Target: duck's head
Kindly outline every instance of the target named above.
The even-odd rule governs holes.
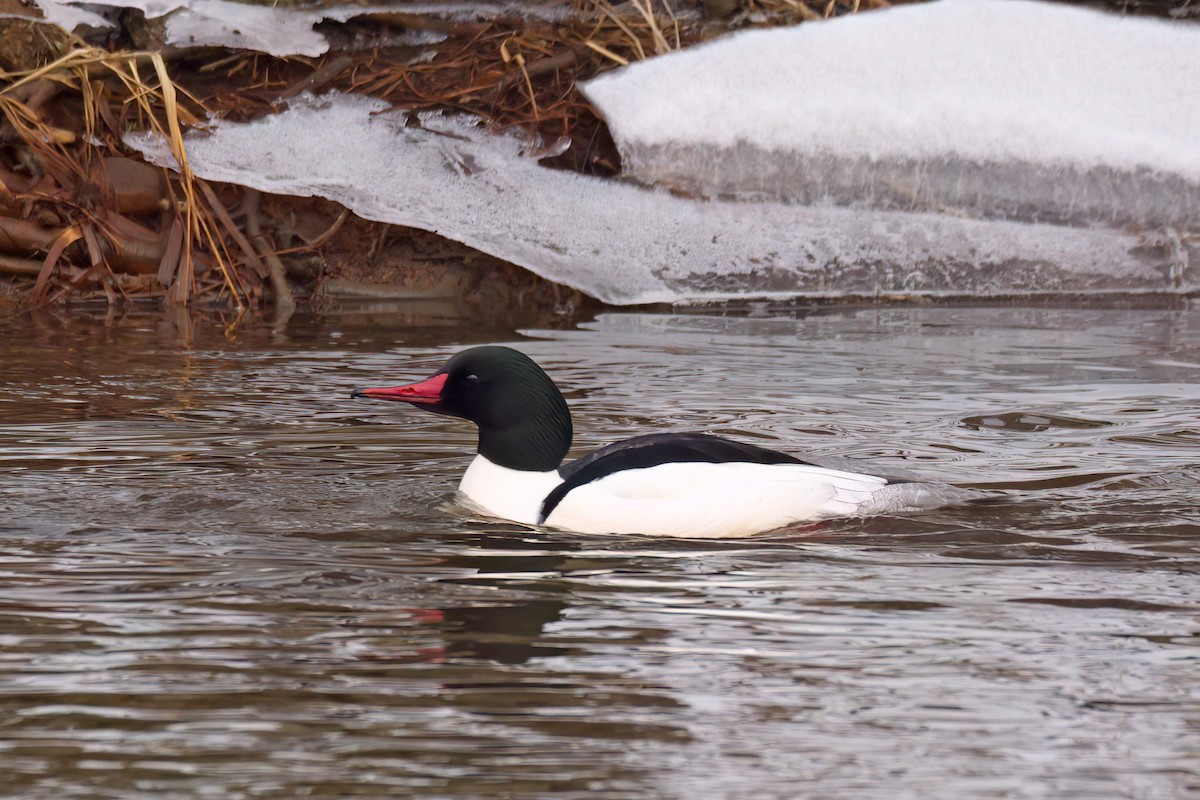
[[[569,410],[560,392],[543,370],[526,355],[510,348],[499,346],[480,346],[463,351],[453,356],[438,372],[419,382],[395,387],[354,389],[351,396],[405,402],[431,412],[470,420],[479,427],[479,453],[498,465],[521,470],[547,471],[557,468],[569,449],[572,437],[572,425]]]

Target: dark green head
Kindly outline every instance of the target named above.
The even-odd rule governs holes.
[[[480,346],[455,354],[435,375],[417,383],[391,388],[356,389],[351,396],[407,402],[431,412],[468,419],[479,427],[479,453],[497,465],[520,470],[547,471],[557,468],[570,448],[573,432],[569,409],[559,390],[541,368],[523,353],[503,346]]]

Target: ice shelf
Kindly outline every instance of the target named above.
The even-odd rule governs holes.
[[[1031,293],[1178,292],[1197,288],[1186,265],[1200,258],[1200,248],[1170,230],[1144,232],[970,219],[954,214],[799,205],[795,203],[694,200],[630,183],[545,169],[524,154],[521,140],[489,134],[468,118],[423,115],[421,126],[406,126],[402,113],[384,113],[387,104],[368,98],[333,94],[318,98],[298,98],[286,112],[248,124],[218,122],[209,134],[186,139],[190,168],[203,177],[292,195],[325,197],[340,202],[365,218],[434,231],[613,304],[727,299],[903,295],[1008,296]],[[164,144],[142,135],[128,140],[160,165],[172,163]]]

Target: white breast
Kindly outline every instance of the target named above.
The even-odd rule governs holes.
[[[831,470],[808,465],[686,462],[618,472],[572,490],[554,510],[545,523],[552,527],[587,533],[634,533],[695,538],[744,537],[794,523],[850,515],[869,505],[873,495],[888,484],[885,479],[869,475]]]
[[[557,471],[541,472],[520,471],[498,466],[481,455],[477,455],[462,478],[459,489],[472,504],[491,515],[529,525],[537,525],[542,501],[562,480]]]

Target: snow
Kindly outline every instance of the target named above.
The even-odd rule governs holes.
[[[447,17],[491,17],[505,13],[536,14],[553,17],[552,11],[503,2],[465,2],[413,3],[400,6],[339,6],[316,9],[279,8],[225,0],[104,0],[98,3],[87,0],[34,0],[46,16],[46,20],[71,31],[80,23],[96,27],[111,27],[112,23],[92,11],[123,8],[135,8],[143,11],[148,18],[166,17],[166,39],[168,44],[183,46],[217,46],[258,51],[276,56],[320,56],[328,50],[328,41],[312,27],[324,20],[346,21],[354,17],[374,13],[432,14]]]
[[[33,21],[43,21],[58,25],[68,31],[72,31],[81,26],[86,26],[100,28],[111,27],[111,23],[100,15],[79,6],[60,2],[56,0],[38,0],[37,5],[43,10],[44,20],[33,19]],[[25,19],[32,19],[24,16],[10,15],[16,18]]]
[[[936,158],[949,153],[991,161],[1030,160],[1132,169],[1143,166],[1200,178],[1200,95],[1188,84],[1200,65],[1200,27],[1146,18],[1124,17],[1060,5],[1020,0],[944,0],[788,28],[748,32],[599,77],[584,88],[622,143],[653,145],[684,142],[729,148],[748,141],[765,150],[797,150],[882,159],[892,157]]]
[[[1200,215],[1200,94],[1192,84],[1200,66],[1200,27],[1023,0],[945,0],[788,28],[749,32],[611,73],[585,85],[585,93],[606,119],[620,148],[626,172],[649,184],[660,183],[702,193],[883,208],[952,209],[973,216],[1081,224],[1197,226]]]
[[[189,0],[184,8],[168,17],[166,23],[167,41],[172,44],[187,46],[207,45],[260,51],[278,56],[297,55],[315,57],[328,51],[328,43],[324,36],[313,30],[313,26],[323,18],[319,12],[300,12],[219,0]]]

